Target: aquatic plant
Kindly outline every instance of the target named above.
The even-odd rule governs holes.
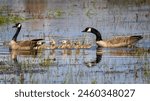
[[[92,9],[88,9],[85,11],[85,15],[89,18],[90,18],[91,20],[92,16],[96,16],[96,12]]]
[[[5,3],[4,1],[3,6],[0,6],[0,25],[4,24],[13,23],[19,22],[25,20],[25,18],[18,15],[14,14],[10,8],[9,9]]]
[[[45,59],[41,61],[40,61],[39,65],[42,67],[50,67],[51,63],[52,65],[53,63],[55,60],[56,59],[52,59],[48,58],[49,59]]]
[[[91,3],[92,3],[94,8],[96,9],[97,0],[96,2],[96,0],[92,0]]]
[[[63,16],[64,12],[64,11],[60,9],[55,9],[57,10],[49,10],[47,14],[48,14],[48,18],[59,18]]]
[[[0,15],[0,25],[5,24],[12,23],[21,22],[19,21],[24,21],[25,19],[26,18],[22,17],[12,15],[8,16]]]
[[[134,5],[139,5],[146,4],[150,4],[150,1],[148,0],[108,0],[108,3],[112,5],[121,5],[121,7],[124,7],[130,4],[131,6],[131,4]]]
[[[96,80],[92,80],[91,83],[92,84],[97,84],[97,81]]]

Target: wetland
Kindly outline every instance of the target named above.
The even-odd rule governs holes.
[[[81,0],[13,0],[1,0],[0,3],[0,83],[3,84],[149,84],[150,82],[150,4],[149,0]],[[61,40],[68,40],[75,41],[77,40],[83,43],[92,45],[92,47],[87,49],[55,49],[53,50],[49,49],[39,50],[38,52],[30,51],[10,51],[8,45],[9,42],[12,38],[16,30],[12,28],[13,25],[19,22],[22,24],[22,28],[18,37],[18,40],[24,40],[38,38],[43,38],[46,45],[48,45],[53,38],[59,45]],[[97,48],[95,41],[95,36],[90,34],[81,32],[84,29],[89,26],[97,29],[101,32],[103,39],[107,39],[111,38],[115,36],[134,35],[142,35],[143,39],[138,42],[134,48]]]

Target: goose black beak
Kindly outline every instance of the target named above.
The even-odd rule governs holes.
[[[15,25],[13,26],[12,27],[12,28],[16,28],[16,25]]]
[[[84,29],[82,32],[86,32]]]

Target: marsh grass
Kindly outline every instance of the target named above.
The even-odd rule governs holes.
[[[108,0],[108,3],[114,5],[119,5],[123,7],[128,6],[130,4],[131,5],[135,5],[139,6],[145,4],[150,4],[150,1],[148,0]]]
[[[25,19],[25,18],[13,13],[12,10],[7,7],[5,3],[4,2],[3,6],[0,6],[0,25],[5,24],[14,23],[22,21],[26,20]]]
[[[97,81],[96,80],[92,80],[91,83],[92,84],[97,84]]]
[[[54,10],[48,10],[47,16],[49,17],[47,18],[61,18],[64,14],[65,12],[61,9],[56,9]]]
[[[6,16],[0,15],[0,25],[5,24],[14,23],[22,21],[26,20],[25,19],[25,18],[17,16],[12,16],[14,15],[10,16]]]

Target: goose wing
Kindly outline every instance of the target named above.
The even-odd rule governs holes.
[[[109,45],[113,47],[113,46],[116,47],[122,47],[130,45],[138,41],[143,38],[141,35],[137,35],[139,36],[122,36],[116,37],[110,40],[107,40],[106,42],[108,46],[109,46]]]
[[[33,39],[30,41],[40,41],[45,39]]]
[[[17,41],[18,45],[21,46],[26,47],[24,46],[29,46],[33,47],[37,46],[37,42],[42,40],[44,39],[33,39],[31,40],[19,41]]]

